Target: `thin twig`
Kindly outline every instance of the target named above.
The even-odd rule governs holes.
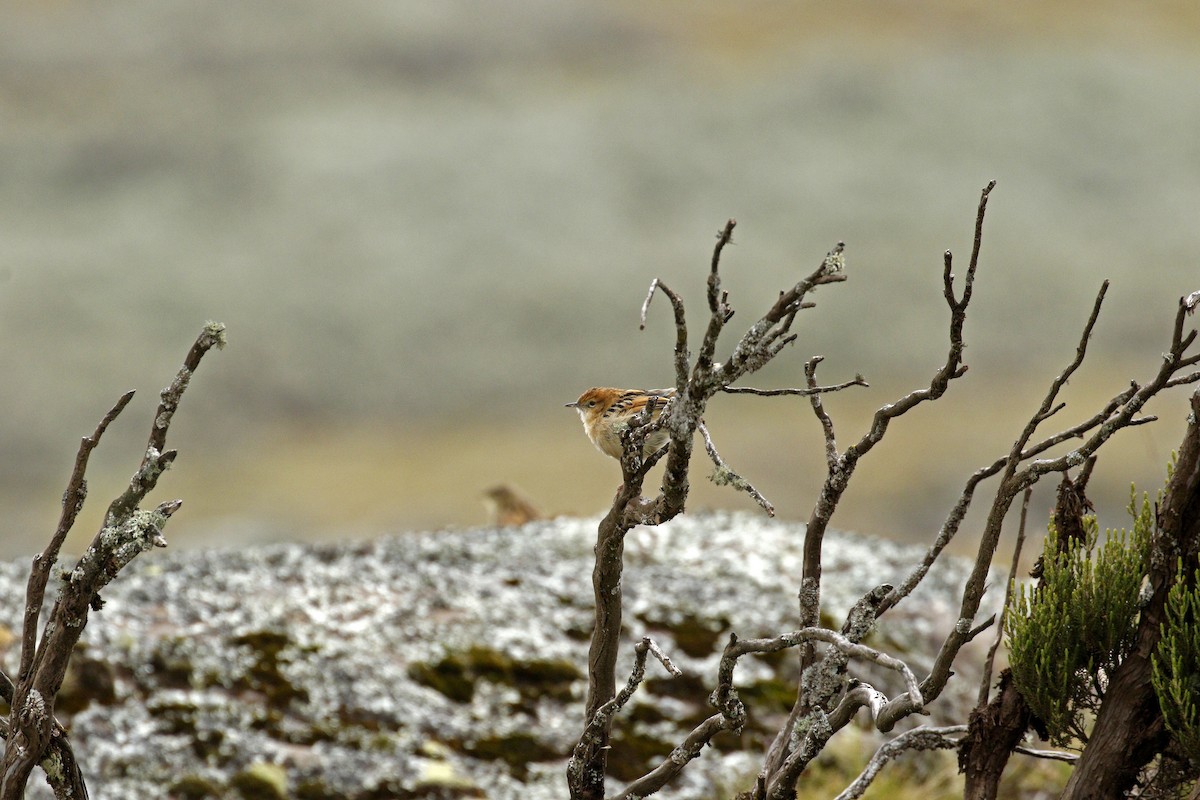
[[[824,386],[796,388],[762,389],[751,387],[724,387],[721,391],[731,394],[749,394],[764,397],[793,396],[806,397],[815,394],[823,394],[843,390],[854,386],[869,387],[869,384],[861,374],[857,374],[854,379],[842,383]]]
[[[887,763],[909,749],[922,750],[952,749],[958,746],[959,742],[949,737],[967,732],[967,726],[963,725],[940,727],[919,727],[908,731],[890,740],[879,747],[862,772],[850,785],[837,796],[834,800],[855,800],[863,795],[872,782]]]
[[[1009,577],[995,637],[989,649],[985,660],[977,704],[980,709],[986,707],[989,699],[991,679],[994,665],[995,656],[1003,638],[1005,617],[1007,613],[1018,574],[1021,553],[1026,533],[1026,525],[1028,509],[1032,493],[1032,487],[1026,487],[1023,497],[1016,540],[1009,572]]]
[[[614,697],[595,710],[574,749],[567,770],[568,776],[577,780],[592,758],[596,749],[604,746],[605,736],[613,716],[626,705],[644,679],[647,654],[652,654],[672,676],[679,677],[682,673],[654,641],[648,635],[634,646],[634,666],[624,688]]]
[[[709,381],[714,364],[714,356],[716,345],[724,326],[732,317],[734,312],[728,303],[728,293],[720,291],[721,279],[719,270],[721,255],[726,245],[732,243],[732,234],[737,222],[733,219],[729,219],[724,227],[718,234],[712,257],[710,273],[707,279],[707,297],[710,310],[709,321],[697,355],[692,374],[692,382],[703,383]]]
[[[654,278],[651,282],[645,299],[641,307],[639,330],[644,330],[646,326],[649,307],[659,283],[659,278]]]
[[[951,252],[944,253],[943,293],[950,314],[947,359],[934,375],[927,388],[919,389],[877,409],[868,431],[854,444],[838,454],[832,423],[820,403],[819,394],[809,398],[825,433],[827,476],[810,516],[806,530],[800,592],[800,621],[803,626],[817,624],[820,609],[823,539],[830,520],[847,487],[859,460],[882,440],[891,422],[924,402],[937,400],[947,392],[950,383],[965,374],[963,332],[982,240],[982,229],[988,196],[996,184],[993,180],[982,191],[976,217],[974,246],[961,298],[955,296]],[[826,729],[809,725],[809,732],[797,748],[792,737],[802,719],[812,723],[827,721],[826,711],[813,705],[811,697],[801,692],[785,725],[775,737],[760,775],[760,784],[768,787],[757,796],[780,800],[794,794],[796,782],[809,761],[818,751],[818,734]],[[802,675],[815,665],[816,653],[809,644],[800,649]],[[816,386],[812,375],[818,359],[805,365],[809,388]],[[879,608],[882,614],[897,595],[894,590]],[[888,706],[901,702],[899,697]]]
[[[82,438],[63,498],[60,520],[47,548],[34,559],[27,587],[23,636],[18,681],[29,676],[33,666],[40,615],[51,570],[56,562],[62,545],[73,526],[86,498],[87,493],[86,470],[91,453],[98,445],[105,431],[130,402],[135,393],[131,390],[122,395],[101,420],[91,435]]]
[[[814,356],[804,365],[804,371],[809,391],[810,404],[822,428],[825,444],[825,451],[827,466],[831,473],[837,469],[839,458],[833,421],[825,410],[819,394],[816,390],[817,386],[815,376],[816,367],[823,361],[824,356]]]
[[[939,694],[949,679],[953,660],[966,640],[964,631],[977,611],[986,588],[986,577],[999,540],[1004,518],[1017,495],[1049,473],[1060,472],[1083,465],[1117,432],[1144,418],[1136,416],[1146,402],[1164,389],[1175,374],[1189,359],[1185,357],[1186,349],[1196,340],[1196,331],[1183,332],[1187,314],[1185,305],[1181,301],[1172,329],[1170,350],[1163,354],[1163,361],[1154,377],[1143,385],[1134,384],[1119,396],[1124,398],[1098,428],[1077,448],[1057,458],[1036,459],[1021,467],[1029,450],[1028,443],[1042,415],[1053,407],[1056,396],[1068,376],[1080,365],[1106,289],[1102,286],[1079,343],[1075,358],[1053,382],[1042,404],[1013,445],[1004,461],[999,487],[987,516],[977,549],[976,559],[963,591],[958,623],[945,640],[922,687],[931,697]],[[903,699],[890,703],[881,716],[881,721],[889,724],[907,715]]]
[[[1048,760],[1053,760],[1073,764],[1079,760],[1079,755],[1074,753],[1048,750],[1040,750],[1021,745],[1014,747],[1014,752],[1033,757]]]
[[[649,637],[644,637],[643,641],[647,643],[650,654],[654,656],[673,677],[681,677],[683,673],[653,639]]]
[[[683,390],[687,382],[688,366],[688,335],[684,307],[681,297],[656,278],[651,282],[651,289],[643,306],[643,329],[645,312],[648,308],[650,300],[656,289],[664,294],[671,303],[674,316],[676,331],[676,341],[674,351],[674,364],[676,379],[676,388],[682,397]]]
[[[697,427],[704,439],[706,450],[716,468],[715,473],[709,478],[718,486],[729,485],[740,491],[746,492],[769,516],[773,517],[775,512],[774,506],[749,482],[728,466],[719,453],[706,426],[701,422]]]
[[[27,604],[20,669],[12,688],[9,747],[5,748],[0,776],[0,799],[13,800],[22,796],[33,766],[44,761],[51,748],[64,765],[47,776],[57,795],[87,796],[64,731],[51,714],[72,653],[87,622],[89,611],[103,605],[99,593],[136,555],[153,546],[166,546],[160,528],[179,507],[179,500],[162,503],[153,511],[142,511],[137,507],[175,457],[175,451],[163,450],[171,418],[200,360],[209,349],[224,346],[224,325],[209,322],[202,330],[171,385],[162,391],[143,459],[125,491],[111,503],[100,531],[69,575],[51,610],[39,642],[35,638],[49,570],[86,497],[85,473],[89,454],[96,447],[103,432],[129,402],[133,393],[126,393],[104,417],[93,434],[82,441],[64,499],[63,515],[46,551],[34,561],[27,592]]]

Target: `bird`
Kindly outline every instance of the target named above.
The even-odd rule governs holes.
[[[531,521],[542,519],[543,515],[530,499],[514,485],[503,483],[487,489],[484,493],[484,504],[488,507],[494,525],[501,527],[519,526]]]
[[[624,451],[621,435],[633,417],[644,410],[650,402],[654,403],[652,418],[657,420],[676,394],[675,389],[648,390],[595,387],[584,392],[576,401],[564,405],[579,412],[586,435],[601,452],[620,461]],[[650,434],[646,439],[642,455],[644,459],[657,451],[667,442],[669,435],[666,430],[659,430]]]

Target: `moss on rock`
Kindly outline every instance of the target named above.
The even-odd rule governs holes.
[[[465,651],[449,653],[436,663],[416,662],[409,665],[408,674],[413,680],[437,691],[455,702],[466,703],[472,700],[477,682],[483,680],[516,688],[521,695],[523,707],[533,706],[542,696],[562,701],[571,699],[571,685],[584,678],[576,664],[566,660],[538,659],[523,660],[515,659],[496,649],[474,645]]]
[[[286,633],[272,630],[257,630],[237,636],[231,642],[236,646],[249,649],[254,657],[253,663],[233,685],[234,689],[247,689],[264,694],[270,706],[277,709],[286,708],[292,700],[308,700],[307,691],[291,682],[284,673],[282,668],[289,662],[285,652],[294,646]]]
[[[556,760],[566,755],[555,747],[540,740],[532,734],[525,731],[516,731],[511,733],[486,737],[461,745],[462,752],[475,758],[491,761],[501,761],[508,765],[510,773],[522,780],[527,773],[528,764],[535,762]]]
[[[114,669],[108,662],[90,657],[87,652],[87,645],[80,644],[75,647],[60,691],[55,701],[55,709],[57,713],[71,714],[78,713],[94,702],[103,705],[111,705],[116,701]]]
[[[264,762],[256,762],[232,777],[230,784],[244,800],[288,800],[287,775],[283,767],[276,764]]]
[[[173,782],[168,789],[169,796],[178,800],[205,800],[205,798],[220,798],[222,793],[219,785],[197,775],[184,775]]]

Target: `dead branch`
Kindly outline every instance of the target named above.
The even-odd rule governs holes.
[[[720,730],[740,731],[746,712],[732,683],[737,658],[757,647],[798,648],[803,679],[795,706],[767,754],[753,798],[793,799],[798,777],[834,733],[866,705],[878,730],[890,731],[901,718],[920,712],[944,689],[954,657],[964,645],[996,622],[994,616],[979,624],[975,621],[1004,518],[1013,501],[1046,474],[1082,466],[1087,473],[1097,450],[1117,431],[1154,420],[1140,410],[1159,390],[1200,380],[1200,372],[1183,372],[1200,361],[1200,356],[1187,352],[1197,332],[1183,333],[1184,319],[1200,301],[1183,297],[1164,364],[1150,381],[1120,390],[1098,413],[1037,440],[1037,430],[1067,407],[1057,395],[1083,363],[1108,285],[1101,286],[1071,361],[1060,371],[1006,455],[972,474],[926,555],[897,587],[882,585],[863,597],[848,616],[841,634],[820,627],[822,537],[860,459],[882,440],[891,422],[924,402],[940,399],[952,381],[965,375],[963,330],[981,250],[983,221],[993,181],[981,191],[969,264],[964,277],[956,280],[950,251],[943,258],[943,295],[950,313],[947,356],[927,385],[878,408],[861,438],[844,449],[839,448],[833,418],[823,409],[822,393],[867,383],[862,379],[821,387],[815,377],[821,356],[806,362],[804,388],[769,391],[731,385],[764,365],[796,338],[791,328],[799,311],[812,306],[807,296],[820,285],[844,280],[842,243],[829,252],[819,268],[781,295],[772,307],[745,332],[723,363],[714,357],[720,334],[733,313],[721,284],[719,260],[736,224],[731,220],[719,235],[706,288],[710,315],[695,361],[689,364],[687,328],[682,300],[659,280],[653,281],[642,307],[642,326],[654,294],[661,291],[671,302],[675,318],[675,397],[658,420],[638,420],[625,440],[626,455],[621,460],[624,481],[598,531],[593,585],[596,596],[596,622],[589,661],[589,693],[582,756],[569,774],[572,800],[601,800],[610,714],[618,709],[614,669],[621,616],[621,564],[624,534],[636,525],[657,525],[682,512],[689,489],[687,475],[694,433],[699,430],[719,474],[728,475],[768,511],[771,505],[723,461],[702,419],[708,400],[718,392],[807,397],[824,435],[827,474],[807,525],[799,596],[800,630],[772,639],[740,641],[733,635],[722,657],[717,686],[710,699],[717,712],[697,725],[663,763],[625,788],[618,798],[644,797],[667,785]],[[999,476],[999,484],[985,523],[972,573],[963,589],[959,616],[924,680],[918,681],[900,661],[860,644],[879,616],[908,597],[959,530],[981,481]],[[892,699],[845,674],[850,658],[867,658],[904,673],[906,690]],[[640,496],[649,467],[661,458],[667,462],[658,494],[650,499]],[[645,459],[640,444],[656,429],[669,433],[669,446]],[[1072,451],[1051,458],[1047,452],[1068,440],[1079,440]]]
[[[958,624],[945,641],[930,674],[922,684],[923,689],[932,696],[939,694],[951,674],[950,665],[963,644],[986,587],[986,578],[999,538],[1003,521],[1016,496],[1048,473],[1059,472],[1085,464],[1114,434],[1140,419],[1136,416],[1144,405],[1166,387],[1182,368],[1190,365],[1195,357],[1185,353],[1196,338],[1196,332],[1183,333],[1187,305],[1181,300],[1171,334],[1171,349],[1163,355],[1163,361],[1157,373],[1145,384],[1135,384],[1119,394],[1105,409],[1105,417],[1076,449],[1056,458],[1034,459],[1022,468],[1029,452],[1042,452],[1048,439],[1062,440],[1059,433],[1036,445],[1028,444],[1040,422],[1047,418],[1066,377],[1075,371],[1086,352],[1086,344],[1105,291],[1102,287],[1073,360],[1053,381],[1042,403],[1013,445],[998,471],[1001,478],[984,526],[972,572],[964,588]],[[893,722],[906,715],[902,699],[887,708],[881,718],[884,722]],[[955,508],[969,503],[965,493]],[[915,573],[903,586],[911,589]],[[944,525],[943,530],[952,536],[954,531]],[[903,596],[898,591],[893,604]],[[917,572],[928,568],[923,564]]]
[[[811,274],[780,295],[775,304],[742,336],[725,362],[717,363],[715,353],[719,337],[733,313],[727,293],[721,290],[720,256],[730,242],[736,222],[730,219],[718,236],[707,282],[709,319],[694,364],[689,364],[688,333],[684,306],[679,296],[658,279],[652,282],[642,307],[642,326],[655,293],[663,293],[672,305],[676,332],[674,357],[676,395],[657,421],[638,421],[624,441],[624,455],[621,459],[623,482],[598,529],[593,585],[595,600],[595,622],[589,653],[589,685],[585,716],[585,746],[567,775],[572,800],[601,800],[611,718],[604,718],[594,727],[598,711],[616,696],[615,670],[622,616],[621,583],[624,535],[636,525],[659,525],[682,512],[690,489],[688,477],[694,434],[700,428],[708,400],[725,387],[768,363],[793,337],[789,332],[797,312],[806,305],[806,296],[818,286],[845,280],[843,246],[840,242]],[[644,459],[638,443],[655,430],[666,430],[670,438],[668,448]],[[641,496],[647,471],[662,457],[666,462],[658,494],[650,499]],[[716,730],[695,732],[693,742],[706,741]]]
[[[729,485],[738,490],[746,492],[769,516],[774,517],[774,506],[751,484],[729,467],[717,450],[710,433],[702,421],[698,425],[698,429],[702,435],[705,442],[706,451],[715,465],[715,470],[710,479],[717,485]]]
[[[943,295],[950,313],[949,346],[945,361],[925,388],[916,390],[877,410],[868,431],[854,444],[839,453],[833,423],[824,409],[818,393],[808,398],[825,435],[827,475],[808,522],[805,540],[800,592],[800,621],[803,626],[814,626],[820,618],[821,556],[825,532],[859,460],[882,440],[891,422],[922,403],[940,398],[946,391],[951,381],[965,374],[967,366],[961,362],[965,346],[962,333],[970,300],[982,242],[982,230],[988,198],[996,183],[992,181],[982,190],[977,210],[973,247],[960,298],[955,292],[952,253],[946,250],[943,261]],[[794,748],[793,732],[802,719],[811,717],[810,722],[824,720],[828,709],[813,703],[813,698],[801,692],[786,724],[776,736],[760,774],[760,786],[768,787],[755,797],[783,798],[794,792],[795,783],[809,760],[796,754],[819,751],[812,748],[813,741]],[[802,674],[816,663],[816,652],[810,645],[800,649]],[[821,359],[815,357],[806,364],[806,377],[809,389],[815,388],[815,368]],[[824,726],[809,724],[810,737]],[[825,682],[832,683],[832,675]]]
[[[1040,759],[1058,761],[1071,764],[1078,762],[1079,758],[1078,754],[1066,752],[1049,750],[1039,750],[1022,745],[1018,745],[1014,750],[1014,752]]]
[[[721,391],[731,394],[750,394],[763,397],[794,396],[806,397],[815,394],[823,394],[842,390],[854,386],[869,387],[869,384],[861,374],[857,374],[853,380],[831,385],[812,388],[792,388],[762,389],[751,387],[724,387]]]
[[[224,325],[208,323],[194,344],[171,385],[162,391],[143,457],[126,490],[110,504],[101,529],[71,572],[67,574],[39,640],[37,635],[48,579],[62,544],[77,518],[87,494],[85,474],[89,457],[109,425],[129,403],[134,393],[125,393],[99,423],[93,434],[82,440],[64,496],[62,516],[46,550],[34,558],[27,590],[20,665],[15,681],[0,681],[10,703],[8,735],[0,777],[0,800],[20,800],[33,767],[50,757],[66,764],[66,778],[58,768],[47,771],[48,780],[58,796],[87,797],[64,731],[53,717],[53,706],[72,652],[85,627],[89,612],[103,606],[99,593],[136,555],[154,546],[167,546],[160,530],[180,506],[179,500],[161,503],[151,512],[138,507],[176,456],[175,451],[164,450],[169,424],[193,372],[208,349],[224,346]]]
[[[1016,541],[1014,546],[1007,585],[1000,618],[995,637],[989,649],[985,660],[978,697],[977,707],[985,707],[988,702],[995,656],[1003,638],[1004,626],[1004,618],[1009,606],[1019,570],[1021,553],[1025,537],[1028,509],[1032,493],[1032,487],[1027,487],[1024,492],[1021,508]]]
[[[596,710],[575,747],[568,763],[567,772],[570,779],[576,783],[582,780],[581,772],[594,757],[595,748],[600,747],[604,732],[609,728],[612,718],[630,699],[644,678],[647,655],[652,653],[672,676],[679,677],[682,673],[651,638],[646,636],[634,648],[634,666],[625,686],[620,693]]]
[[[958,742],[950,737],[967,732],[965,724],[941,727],[916,727],[890,740],[879,747],[862,772],[850,785],[837,796],[834,800],[854,800],[862,796],[887,763],[908,750],[925,750],[952,749],[958,746]]]
[[[810,627],[770,638],[741,640],[732,633],[720,660],[717,686],[709,700],[718,712],[700,723],[654,770],[630,784],[616,795],[617,800],[631,800],[657,792],[681,772],[688,762],[695,759],[716,734],[726,730],[738,733],[746,720],[746,712],[734,686],[734,672],[739,659],[750,654],[767,654],[794,647],[804,642],[817,641],[827,644],[847,657],[863,659],[900,673],[904,680],[907,692],[916,704],[921,702],[917,680],[911,670],[903,661],[876,649],[857,643],[836,632],[821,627]]]

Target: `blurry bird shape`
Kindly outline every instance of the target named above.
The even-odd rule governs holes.
[[[520,526],[535,520],[542,519],[543,515],[527,496],[514,486],[507,484],[501,484],[487,489],[484,493],[484,503],[488,508],[494,525],[502,527]]]

